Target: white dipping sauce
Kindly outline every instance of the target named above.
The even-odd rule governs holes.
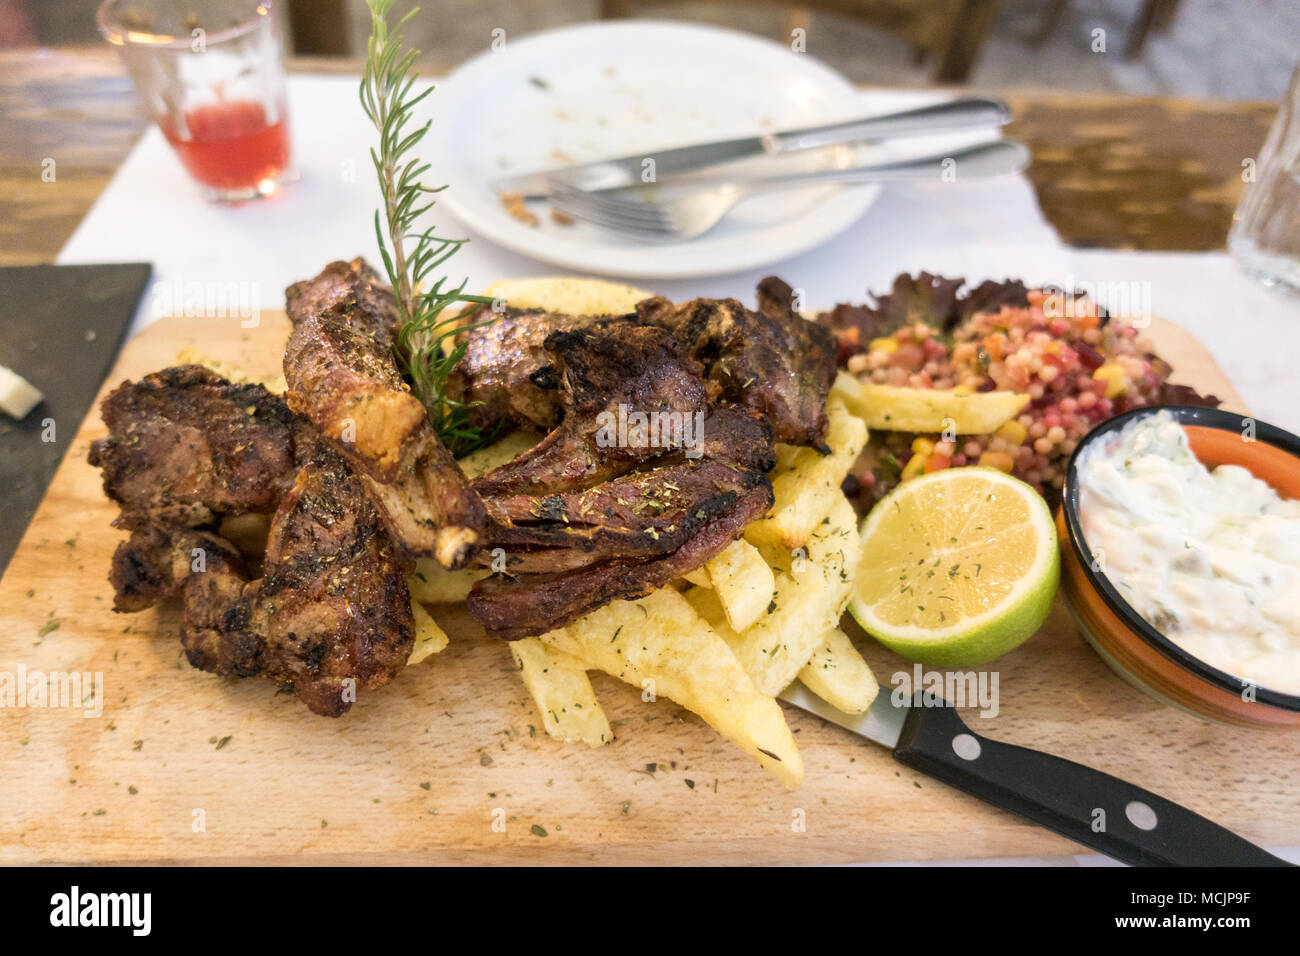
[[[1169,639],[1202,661],[1254,685],[1300,695],[1300,501],[1284,500],[1270,486],[1239,466],[1222,465],[1210,471],[1192,455],[1186,433],[1167,411],[1134,419],[1106,444],[1098,442],[1081,456],[1079,512],[1084,536],[1105,575],[1133,609]]]

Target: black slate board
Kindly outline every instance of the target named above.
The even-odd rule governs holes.
[[[18,423],[0,411],[0,488],[4,494],[4,506],[0,513],[0,575],[9,561],[114,360],[152,272],[150,264],[135,263],[76,266],[33,266],[0,268],[0,363],[13,369],[39,389],[46,398]],[[43,441],[47,421],[54,420],[54,442]]]

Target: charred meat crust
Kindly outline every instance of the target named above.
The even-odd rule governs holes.
[[[734,299],[700,299],[677,305],[658,297],[639,302],[635,315],[598,317],[547,312],[539,309],[508,309],[497,314],[490,325],[461,332],[457,340],[467,345],[467,354],[452,375],[449,390],[453,397],[478,404],[471,412],[475,425],[490,427],[504,421],[550,429],[560,421],[564,405],[546,342],[549,334],[624,328],[637,323],[664,327],[676,336],[685,356],[699,362],[710,385],[709,399],[748,405],[770,418],[778,441],[826,450],[824,403],[835,374],[835,337],[820,324],[805,320],[796,312],[792,287],[776,277],[767,277],[758,284],[758,311],[747,310]]]
[[[414,643],[414,628],[406,579],[408,568],[395,551],[379,516],[345,462],[334,453],[324,450],[300,472],[275,513],[267,546],[264,577],[244,591],[241,608],[230,623],[242,624],[265,640],[267,669],[273,678],[290,684],[314,713],[335,717],[348,710],[358,688],[376,689],[391,680],[406,663]]]
[[[301,470],[273,516],[263,578],[251,579],[248,563],[231,544],[209,531],[153,525],[137,530],[115,553],[111,578],[118,591],[117,610],[135,611],[166,597],[179,597],[183,604],[182,643],[189,661],[196,668],[229,677],[265,676],[292,688],[314,713],[338,717],[349,709],[359,689],[374,689],[388,682],[404,667],[414,644],[414,626],[406,582],[407,566],[399,559],[378,516],[342,458],[323,448]]]
[[[303,415],[361,471],[383,482],[393,481],[428,420],[424,407],[405,385],[393,355],[396,312],[376,273],[360,260],[330,263],[316,278],[293,284],[287,291],[287,310],[293,326],[283,362],[290,408]]]
[[[466,329],[457,335],[457,343],[465,345],[467,352],[450,374],[447,394],[469,406],[470,424],[482,430],[494,428],[503,421],[550,430],[558,424],[562,413],[562,399],[557,390],[558,380],[550,365],[551,359],[544,346],[547,337],[555,331],[570,331],[594,325],[602,321],[592,316],[559,314],[537,309],[506,308],[493,314],[488,324],[476,325],[487,317],[479,310],[466,314]]]
[[[544,633],[610,601],[643,594],[705,561],[737,536],[747,522],[761,516],[773,501],[766,473],[774,464],[772,427],[753,409],[725,404],[710,405],[700,363],[684,355],[675,335],[653,324],[611,323],[549,334],[544,345],[559,378],[564,414],[561,424],[531,450],[474,482],[489,509],[488,547],[506,558],[506,571],[477,584],[469,597],[469,612],[491,633],[510,639]],[[667,443],[609,433],[628,409],[647,415],[669,412],[675,421],[689,420],[699,430],[686,441],[684,433]]]
[[[504,550],[509,573],[563,571],[615,558],[647,558],[665,555],[679,548],[709,523],[732,509],[743,494],[768,480],[761,472],[743,471],[720,462],[688,462],[614,479],[584,491],[542,497],[518,496],[490,499],[491,544]]]

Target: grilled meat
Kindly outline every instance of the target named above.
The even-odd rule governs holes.
[[[290,685],[316,713],[338,716],[349,708],[356,687],[373,688],[388,682],[405,663],[413,646],[413,622],[405,579],[407,571],[356,474],[279,399],[255,385],[235,385],[203,368],[188,366],[166,370],[120,387],[104,401],[103,412],[111,433],[92,448],[91,461],[103,469],[106,492],[124,508],[116,523],[132,531],[114,554],[110,574],[117,611],[138,611],[171,596],[183,601],[182,643],[193,666],[228,676],[264,675]],[[262,578],[253,578],[251,562],[210,528],[220,517],[273,511]]]
[[[598,323],[595,317],[554,313],[542,310],[509,308],[489,316],[477,310],[466,317],[467,328],[457,335],[457,343],[466,345],[466,352],[449,377],[447,394],[469,406],[470,424],[486,431],[505,421],[550,430],[558,424],[562,413],[562,397],[558,389],[558,377],[550,366],[551,358],[544,346],[547,337],[555,331],[571,331]]]
[[[349,709],[358,689],[382,687],[405,665],[414,644],[414,627],[406,583],[407,566],[399,560],[380,518],[345,462],[324,446],[301,470],[273,516],[263,578],[250,579],[248,563],[233,546],[211,532],[154,524],[136,531],[115,553],[111,579],[117,589],[116,610],[137,611],[164,597],[180,596],[184,607],[182,642],[188,659],[194,667],[233,678],[264,675],[291,687],[316,714],[337,717]]]
[[[615,600],[628,600],[644,596],[705,563],[741,535],[746,524],[761,517],[773,503],[771,485],[764,480],[738,497],[732,506],[700,529],[669,555],[648,560],[618,559],[567,572],[524,575],[514,578],[499,574],[476,583],[466,602],[470,613],[490,635],[509,640],[545,633]]]
[[[392,481],[427,423],[426,410],[404,383],[392,352],[397,315],[390,296],[383,295],[377,274],[360,259],[349,262],[331,262],[316,278],[291,285],[286,292],[287,311],[293,326],[283,361],[291,409],[305,416],[363,472],[381,481]]]
[[[623,473],[641,463],[675,450],[672,423],[677,423],[677,444],[709,407],[698,364],[684,357],[672,336],[660,328],[620,322],[604,328],[552,332],[544,343],[558,378],[565,412],[562,423],[537,445],[514,460],[474,480],[473,487],[482,496],[553,494],[588,486]],[[618,433],[619,413],[626,424],[629,414],[658,415],[657,421],[670,427],[648,430],[643,441],[621,440]]]
[[[471,409],[472,423],[488,429],[504,421],[550,429],[560,420],[565,404],[558,371],[545,344],[550,334],[583,330],[618,331],[639,323],[661,327],[673,333],[686,356],[699,362],[710,385],[708,399],[747,405],[771,418],[778,441],[810,445],[825,452],[824,402],[835,373],[835,338],[819,324],[802,319],[794,309],[793,289],[777,277],[767,277],[758,286],[759,311],[748,310],[735,300],[698,299],[678,306],[657,296],[639,303],[635,315],[598,317],[545,312],[537,309],[508,309],[496,315],[490,324],[459,333],[458,340],[467,346],[467,354],[452,374],[448,392],[457,399],[478,404]]]
[[[113,558],[116,609],[135,611],[174,596],[184,601],[183,645],[193,666],[234,677],[260,674],[292,687],[315,713],[336,716],[348,710],[358,689],[386,684],[410,658],[414,627],[405,579],[414,555],[432,555],[449,568],[459,566],[487,547],[504,549],[507,571],[477,583],[468,600],[469,612],[492,634],[509,640],[553,630],[608,602],[641,597],[705,563],[771,507],[774,440],[824,447],[824,402],[835,368],[831,336],[794,313],[791,289],[776,279],[763,280],[756,313],[731,300],[697,300],[677,307],[659,298],[641,302],[635,315],[592,317],[509,309],[488,326],[460,333],[469,351],[453,375],[449,394],[472,405],[475,423],[489,428],[507,420],[551,429],[542,443],[470,484],[428,423],[425,410],[403,381],[394,347],[398,314],[390,291],[360,259],[336,263],[286,293],[293,330],[285,355],[288,403],[253,385],[235,385],[199,367],[172,368],[116,390],[104,404],[110,435],[92,448],[91,461],[103,468],[105,490],[123,509],[118,523],[132,532]],[[215,531],[221,519],[274,512],[261,568]]]
[[[704,526],[730,510],[743,494],[766,480],[761,472],[741,470],[720,462],[685,462],[620,477],[584,491],[540,497],[520,495],[488,499],[491,547],[504,549],[507,569],[512,574],[569,570],[617,558],[644,559],[668,554],[682,546]]]
[[[378,514],[343,458],[324,448],[316,458],[304,466],[273,517],[263,577],[245,590],[242,599],[223,617],[223,631],[232,641],[251,632],[265,645],[261,656],[264,673],[290,685],[314,713],[336,717],[348,710],[359,688],[374,689],[390,681],[408,660],[414,643],[414,628],[406,577],[409,567],[401,561]]]
[[[124,526],[133,528],[149,521],[186,527],[207,525],[223,514],[270,513],[291,483],[303,453],[315,440],[279,397],[254,384],[234,384],[201,366],[171,367],[115,389],[102,403],[101,410],[110,435],[92,444],[89,462],[102,469],[105,494],[122,506]]]
[[[397,544],[411,555],[436,557],[445,567],[460,567],[481,543],[485,520],[484,507],[429,423],[425,409],[404,383],[393,351],[397,313],[389,290],[362,260],[330,263],[316,278],[295,284],[287,290],[287,310],[294,327],[284,357],[289,406],[306,417],[357,470]]]
[[[749,311],[734,299],[699,299],[676,305],[658,296],[637,304],[639,320],[668,329],[676,336],[685,351],[703,364],[712,400],[723,400],[751,407],[770,419],[778,442],[809,445],[825,453],[826,419],[823,406],[836,371],[834,338],[826,329],[797,315],[792,308],[792,290],[777,278],[766,278],[760,286],[761,312]]]
[[[476,479],[473,487],[484,495],[489,512],[488,547],[506,558],[506,572],[476,584],[468,601],[469,612],[491,633],[510,639],[542,633],[613,600],[644,594],[706,560],[740,534],[746,523],[762,515],[772,503],[772,488],[765,474],[774,464],[772,427],[754,410],[734,405],[710,406],[700,364],[684,355],[676,337],[666,329],[633,321],[613,320],[549,334],[543,344],[559,383],[564,419],[543,441],[511,462]]]
[[[242,626],[243,620],[239,612],[250,584],[250,576],[245,560],[231,545],[212,535],[198,541],[179,534],[173,541],[173,548],[192,546],[177,557],[188,563],[178,568],[184,576],[181,590],[183,605],[182,642],[188,662],[195,668],[225,676],[241,678],[267,673],[274,677],[273,661],[262,636]],[[194,560],[201,550],[203,565],[197,566]]]
[[[639,469],[581,490],[531,495],[516,493],[489,497],[489,547],[504,551],[507,573],[477,583],[468,603],[471,614],[492,634],[510,639],[544,633],[612,600],[640,596],[706,561],[738,536],[748,522],[762,516],[774,501],[767,473],[774,465],[771,427],[755,411],[735,406],[720,406],[705,421],[697,458],[688,458],[680,448]],[[526,614],[518,603],[539,602]]]
[[[208,553],[224,555],[243,568],[242,557],[230,543],[211,532],[162,524],[139,518],[128,540],[121,543],[114,553],[109,578],[115,590],[114,611],[126,613],[141,611],[164,599],[179,596],[192,569],[205,566]]]

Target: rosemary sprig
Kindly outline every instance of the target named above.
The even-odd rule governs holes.
[[[439,237],[432,228],[419,231],[416,221],[434,206],[433,196],[447,187],[428,187],[420,181],[431,167],[412,152],[429,131],[432,121],[410,128],[415,107],[433,90],[432,85],[413,95],[418,51],[405,46],[402,30],[419,8],[411,9],[390,29],[387,18],[394,0],[367,0],[373,23],[359,96],[364,110],[379,134],[379,145],[370,152],[381,190],[383,209],[375,211],[375,229],[382,260],[394,290],[401,323],[395,345],[398,360],[443,442],[458,457],[483,442],[480,433],[468,424],[468,407],[445,394],[449,374],[467,351],[464,343],[448,349],[447,342],[460,328],[456,316],[442,317],[443,310],[455,303],[491,303],[491,297],[464,294],[467,279],[452,288],[444,276],[433,280],[433,273],[469,240]]]

